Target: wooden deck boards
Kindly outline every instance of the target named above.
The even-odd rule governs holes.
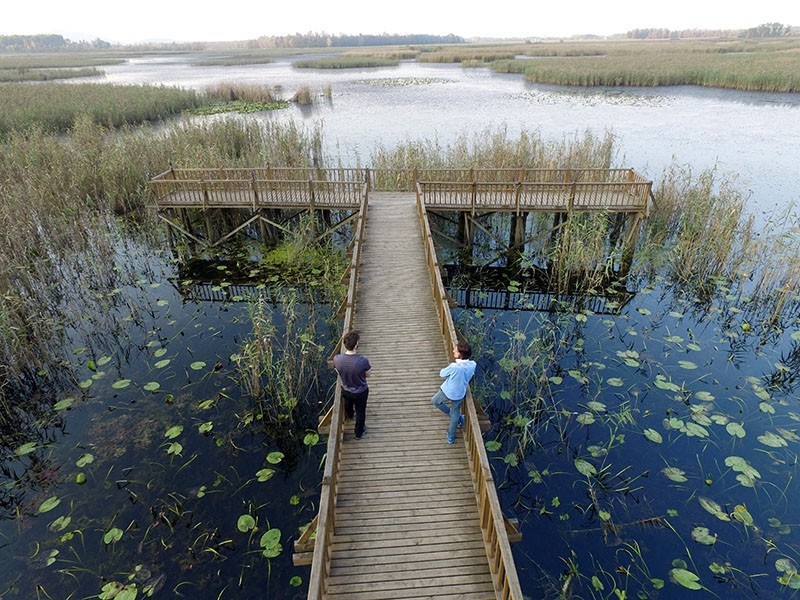
[[[437,372],[450,360],[442,343],[425,262],[425,257],[413,194],[373,193],[370,197],[355,323],[362,336],[359,350],[372,362],[365,436],[355,440],[351,423],[346,421],[336,498],[336,514],[330,570],[325,589],[327,598],[347,600],[432,599],[495,599],[495,594],[480,528],[476,499],[462,436],[451,446],[446,443],[447,418],[429,403],[441,380]]]

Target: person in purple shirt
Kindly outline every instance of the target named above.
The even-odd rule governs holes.
[[[453,349],[455,360],[440,371],[440,376],[446,379],[431,400],[433,405],[450,417],[449,426],[447,430],[447,444],[454,444],[457,428],[463,425],[464,417],[461,413],[461,405],[466,396],[467,387],[474,374],[476,367],[476,362],[470,359],[472,353],[470,345],[464,341],[460,341]]]
[[[333,365],[338,374],[341,387],[341,394],[344,401],[345,415],[347,419],[355,418],[354,434],[356,439],[360,439],[365,431],[365,424],[366,408],[369,391],[367,380],[371,373],[371,366],[367,358],[357,353],[360,336],[357,331],[351,331],[343,336],[344,353],[337,354],[333,360]]]

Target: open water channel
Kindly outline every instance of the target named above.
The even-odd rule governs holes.
[[[800,586],[800,481],[797,476],[800,423],[797,388],[800,359],[796,296],[781,320],[763,328],[759,306],[719,282],[706,297],[656,278],[632,283],[624,306],[608,302],[591,311],[559,314],[526,310],[456,309],[459,326],[477,342],[479,362],[475,390],[495,422],[485,437],[505,513],[519,520],[523,539],[512,547],[523,589],[529,598],[790,598]],[[0,526],[0,598],[22,598],[151,597],[295,599],[305,597],[308,569],[291,565],[291,541],[315,513],[324,446],[312,437],[316,406],[277,427],[261,423],[258,410],[234,381],[235,356],[251,332],[245,291],[235,287],[223,264],[215,281],[200,281],[132,239],[117,271],[117,283],[102,299],[105,314],[92,318],[93,336],[77,340],[70,359],[79,375],[79,386],[35,422],[39,437],[20,441],[2,479],[3,519]],[[760,215],[799,200],[795,158],[800,155],[800,97],[687,88],[581,90],[528,85],[522,78],[455,66],[406,63],[394,68],[336,71],[295,70],[287,60],[259,66],[202,67],[174,58],[143,58],[105,69],[104,82],[165,84],[200,89],[219,80],[281,85],[289,97],[299,85],[332,89],[331,101],[252,117],[321,124],[329,152],[347,165],[366,164],[375,145],[436,138],[443,146],[461,136],[496,128],[539,130],[544,138],[572,137],[588,130],[614,132],[621,155],[617,162],[655,180],[671,162],[738,174],[742,188],[751,193],[750,210]],[[302,298],[274,303],[277,338],[291,323],[316,322],[320,342],[331,339],[321,314],[310,314]],[[547,396],[541,399],[541,377],[521,381],[517,374],[545,349],[557,357],[545,373]],[[330,373],[315,384],[322,401],[331,391]]]

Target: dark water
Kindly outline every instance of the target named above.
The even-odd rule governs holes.
[[[512,547],[524,592],[532,598],[587,598],[792,597],[800,582],[797,452],[800,439],[798,298],[794,296],[781,320],[770,323],[768,309],[739,291],[711,284],[702,295],[658,277],[627,281],[627,303],[602,302],[589,309],[558,312],[456,309],[459,326],[475,343],[480,365],[473,388],[495,424],[485,437],[504,512],[520,521],[523,540]],[[304,444],[332,381],[324,378],[291,423],[267,428],[237,380],[234,357],[251,331],[244,295],[225,272],[205,285],[189,284],[169,257],[129,248],[118,258],[138,264],[129,282],[105,293],[114,298],[112,326],[76,331],[69,355],[77,384],[56,412],[31,417],[39,438],[21,438],[1,480],[5,518],[0,525],[0,598],[83,597],[100,594],[111,582],[160,597],[233,598],[305,598],[309,568],[291,566],[291,552],[297,529],[315,516],[324,446]],[[753,211],[784,205],[798,197],[792,162],[799,143],[798,96],[772,96],[689,89],[580,91],[529,86],[516,77],[454,67],[404,64],[394,69],[340,73],[293,71],[286,65],[206,69],[164,59],[147,59],[108,69],[107,82],[175,84],[199,88],[220,78],[281,85],[333,85],[333,100],[306,113],[296,109],[266,117],[324,123],[326,137],[344,156],[365,159],[374,144],[436,136],[445,143],[462,132],[498,125],[541,129],[545,135],[568,136],[587,128],[615,130],[626,158],[620,162],[654,176],[673,159],[700,169],[716,164],[741,173],[744,185],[753,191]],[[281,548],[273,558],[263,555],[262,534],[279,528]],[[254,519],[256,531],[238,528],[245,514]],[[284,328],[279,301],[275,307],[276,327]],[[320,343],[329,343],[330,332],[319,326]]]
[[[285,300],[258,287],[236,285],[230,274],[220,270],[213,280],[190,280],[154,248],[129,246],[118,258],[135,265],[125,285],[97,292],[112,299],[109,321],[118,326],[99,327],[88,335],[73,332],[77,343],[68,355],[76,380],[75,389],[57,396],[55,409],[37,417],[38,437],[29,435],[11,447],[17,455],[6,457],[2,482],[3,512],[0,527],[0,598],[94,598],[110,585],[135,586],[140,595],[154,590],[154,597],[238,597],[243,591],[264,598],[304,598],[308,569],[292,567],[292,545],[300,529],[316,516],[320,467],[325,445],[305,436],[314,432],[320,407],[333,381],[321,356],[316,359],[320,382],[306,394],[289,420],[268,424],[240,384],[235,357],[252,333],[247,301],[264,294],[280,340],[286,328]],[[300,296],[291,313],[302,323],[315,321],[319,344],[330,344],[331,331],[324,321],[328,308],[318,307],[313,315]],[[280,550],[265,558],[260,540],[268,530],[278,530]],[[243,514],[254,518],[255,529],[238,528]],[[86,315],[84,319],[102,322],[103,316]]]

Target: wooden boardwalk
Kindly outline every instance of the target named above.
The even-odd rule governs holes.
[[[343,307],[344,329],[355,328],[362,332],[360,350],[373,364],[365,436],[355,440],[352,422],[343,422],[339,389],[319,431],[329,434],[317,517],[295,542],[294,564],[311,566],[308,599],[371,600],[523,600],[509,542],[519,534],[502,514],[481,433],[482,414],[469,393],[464,406],[466,421],[453,446],[446,443],[447,418],[429,403],[441,382],[438,371],[452,359],[452,345],[457,338],[426,211],[458,211],[466,229],[476,226],[480,213],[504,212],[516,217],[513,244],[524,245],[525,217],[536,212],[553,213],[561,218],[577,212],[614,213],[632,221],[627,230],[633,235],[650,210],[651,184],[631,169],[450,169],[438,170],[302,169],[268,168],[169,169],[151,180],[157,214],[171,229],[201,246],[213,247],[253,228],[284,230],[283,220],[306,211],[326,211],[330,233],[341,226],[356,223],[348,272],[350,283]],[[214,222],[223,211],[230,221]],[[376,192],[388,188],[407,192]]]
[[[454,446],[446,444],[447,418],[429,402],[441,382],[438,371],[453,358],[445,353],[433,299],[413,193],[371,193],[359,282],[360,291],[355,314],[355,326],[362,334],[360,349],[373,365],[364,437],[355,440],[351,422],[346,423],[339,467],[333,540],[330,550],[330,570],[325,587],[327,598],[375,600],[426,598],[496,599],[481,531],[479,514],[462,433]]]

